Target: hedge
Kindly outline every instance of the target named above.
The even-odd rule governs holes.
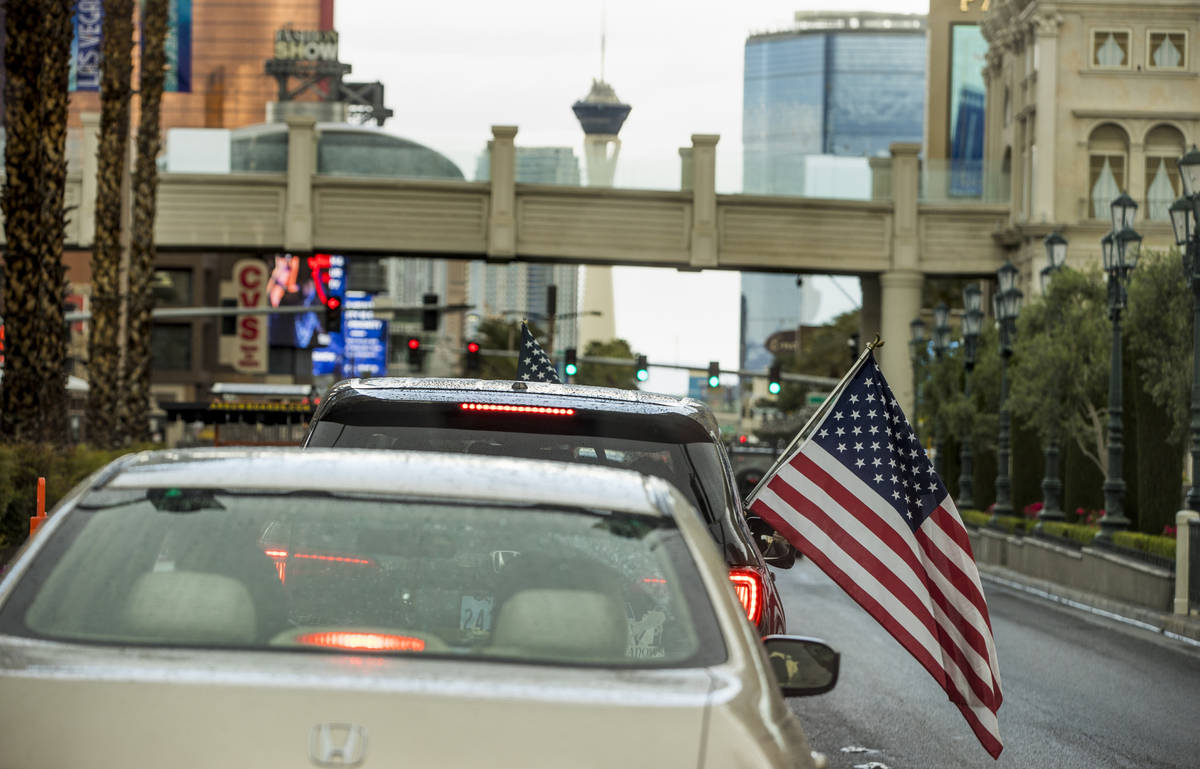
[[[1137,550],[1171,560],[1176,558],[1176,539],[1172,537],[1125,531],[1118,531],[1113,533],[1113,544],[1122,547]],[[1097,526],[1048,521],[1041,524],[1041,532],[1051,536],[1072,540],[1084,546],[1090,546],[1099,530]],[[1008,533],[1021,535],[1031,532],[1038,520],[1014,516],[1001,516],[996,519],[999,527]],[[963,510],[959,512],[966,525],[977,528],[991,528],[991,513],[975,510]]]
[[[63,450],[48,446],[26,445],[0,445],[0,563],[4,563],[15,549],[23,543],[29,533],[29,519],[36,513],[37,477],[46,477],[46,507],[48,511],[79,482],[117,457],[129,452],[154,447],[147,445],[118,450],[98,450],[81,445]]]

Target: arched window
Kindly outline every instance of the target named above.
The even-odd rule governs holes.
[[[1169,125],[1158,125],[1149,131],[1145,138],[1145,163],[1146,215],[1149,220],[1169,221],[1169,207],[1181,193],[1180,183],[1176,161],[1184,154],[1185,148],[1184,137],[1178,129]]]
[[[1092,218],[1107,220],[1110,216],[1110,204],[1127,186],[1127,164],[1129,140],[1124,130],[1113,124],[1103,124],[1092,131],[1088,141],[1089,167],[1088,195],[1090,203],[1089,211]]]

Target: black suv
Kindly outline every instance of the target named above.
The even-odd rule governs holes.
[[[332,387],[316,411],[302,445],[308,447],[375,448],[489,454],[624,467],[667,479],[682,491],[703,516],[730,569],[730,577],[750,619],[764,635],[786,632],[785,616],[764,551],[773,565],[791,566],[792,548],[777,541],[769,527],[756,517],[747,522],[727,452],[721,442],[715,419],[706,405],[696,400],[611,388],[488,380],[420,378],[345,379]]]

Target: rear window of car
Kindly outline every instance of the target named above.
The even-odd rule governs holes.
[[[0,612],[0,629],[13,634],[79,642],[350,653],[397,653],[553,664],[683,668],[724,661],[725,649],[696,567],[673,519],[603,510],[316,493],[254,494],[194,489],[112,489],[91,493],[65,520]]]
[[[709,523],[717,522],[720,510],[729,502],[718,446],[698,423],[679,414],[629,414],[570,409],[571,413],[545,413],[476,411],[455,403],[402,402],[361,399],[347,403],[314,422],[305,445],[311,447],[365,448],[495,455],[616,466],[663,478],[679,488]]]

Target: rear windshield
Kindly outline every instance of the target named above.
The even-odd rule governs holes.
[[[320,494],[248,494],[209,489],[113,490],[93,492],[69,515],[0,613],[0,628],[9,633],[80,642],[456,656],[562,664],[644,667],[710,665],[725,659],[725,650],[694,564],[672,519],[607,511]]]
[[[622,467],[666,479],[678,488],[711,524],[719,520],[721,510],[730,502],[723,481],[725,476],[716,444],[702,427],[689,418],[674,414],[617,414],[579,409],[570,414],[545,414],[477,412],[462,408],[459,403],[388,402],[356,401],[332,412],[314,424],[305,446],[408,450],[509,456]]]

